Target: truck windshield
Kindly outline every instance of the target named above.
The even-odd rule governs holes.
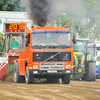
[[[44,34],[40,33],[42,34],[32,34],[32,46],[33,48],[37,46],[40,47],[38,46],[43,47],[48,47],[46,48],[53,47],[51,48],[56,47],[61,47],[66,48],[71,47],[71,33],[44,33],[46,34],[42,33]]]

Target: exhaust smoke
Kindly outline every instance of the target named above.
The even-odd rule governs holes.
[[[30,12],[29,17],[33,22],[34,25],[45,26],[47,23],[48,22],[54,21],[58,16],[60,12],[61,13],[65,11],[66,12],[70,10],[71,9],[73,10],[73,14],[75,12],[80,12],[82,11],[81,7],[82,9],[81,1],[79,0],[74,0],[76,1],[70,0],[22,0],[23,3],[21,4],[24,4],[27,9],[28,12]],[[76,13],[75,15],[77,15]]]
[[[28,5],[26,6],[30,12],[29,18],[32,20],[35,25],[43,26],[47,23],[49,12],[50,14],[50,9],[51,1],[49,0],[28,0],[30,1],[26,0]]]

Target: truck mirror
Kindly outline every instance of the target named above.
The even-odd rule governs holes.
[[[26,34],[25,37],[26,38],[30,38],[30,34]]]
[[[76,43],[76,38],[77,37],[73,36],[73,43]]]
[[[27,37],[25,41],[25,46],[28,46],[29,42],[29,39]]]

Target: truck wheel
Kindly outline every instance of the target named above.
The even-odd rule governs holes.
[[[50,83],[59,83],[59,78],[47,78],[47,82]]]
[[[16,64],[14,66],[14,82],[17,83],[21,83],[25,82],[25,77],[24,76],[20,76],[19,73],[19,66],[17,61]]]
[[[97,76],[96,75],[96,79],[100,79],[100,69],[99,67],[99,72]]]
[[[96,79],[96,67],[95,63],[90,62],[88,67],[87,65],[86,67],[86,72],[85,70],[86,74],[84,74],[82,79],[86,81],[95,81]]]
[[[33,75],[30,75],[29,72],[28,65],[26,68],[25,75],[25,79],[27,84],[32,84],[34,80],[34,79]]]
[[[64,75],[62,78],[62,83],[65,84],[69,84],[70,82],[70,75]]]

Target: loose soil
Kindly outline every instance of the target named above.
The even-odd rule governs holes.
[[[70,84],[62,84],[61,80],[60,79],[60,83],[56,84],[53,84],[47,83],[45,79],[40,79],[42,80],[35,79],[35,83],[34,84],[18,83],[14,83],[13,80],[13,73],[9,75],[8,75],[4,81],[0,81],[0,100],[100,100],[100,79],[98,79],[94,82],[80,81],[71,81]]]

